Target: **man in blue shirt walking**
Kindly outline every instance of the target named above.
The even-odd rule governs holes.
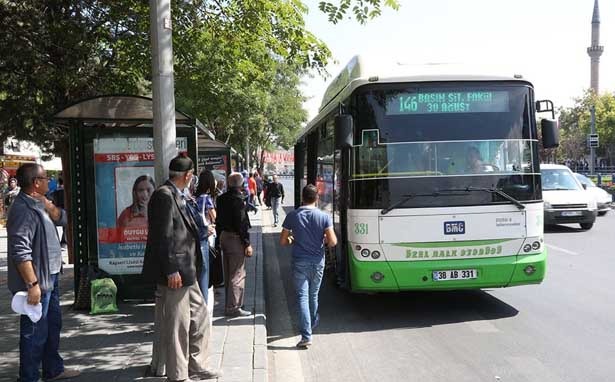
[[[309,184],[302,189],[302,206],[288,214],[283,223],[280,241],[281,246],[292,245],[292,276],[297,298],[299,315],[298,319],[301,338],[296,347],[306,348],[312,344],[312,329],[316,327],[319,321],[318,308],[318,295],[324,271],[325,262],[324,253],[325,244],[333,248],[337,243],[337,238],[334,231],[331,217],[316,207],[318,199],[318,189],[313,185]]]

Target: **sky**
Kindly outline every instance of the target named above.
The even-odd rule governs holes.
[[[318,10],[318,0],[305,0],[310,12],[306,17],[306,28],[327,44],[333,55],[333,62],[326,68],[332,77],[326,79],[319,75],[303,78],[302,92],[308,99],[304,104],[309,120],[316,116],[323,94],[330,81],[346,64],[355,55],[416,64],[439,62],[488,65],[490,69],[506,75],[521,74],[535,85],[536,99],[551,99],[557,106],[572,106],[574,98],[582,95],[590,81],[590,59],[586,52],[591,40],[591,22],[594,0],[400,0],[401,8],[397,11],[385,7],[381,16],[362,26],[351,17],[335,25],[328,22],[326,15]],[[604,49],[600,65],[600,92],[615,91],[615,0],[599,0],[601,24],[600,43]]]

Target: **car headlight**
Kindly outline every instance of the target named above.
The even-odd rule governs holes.
[[[551,209],[551,203],[547,202],[548,201],[544,201],[544,208],[547,209]]]

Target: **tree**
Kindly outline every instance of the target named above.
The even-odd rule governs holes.
[[[328,20],[335,24],[342,20],[348,10],[352,10],[356,20],[364,25],[367,21],[381,15],[382,9],[382,5],[397,10],[400,5],[398,0],[383,0],[382,2],[379,0],[339,0],[338,5],[325,1],[321,1],[319,4],[319,9],[328,15]]]
[[[557,155],[559,162],[568,159],[577,160],[581,159],[585,154],[589,153],[586,142],[590,129],[591,118],[590,111],[590,106],[595,105],[596,121],[596,131],[600,138],[600,145],[596,151],[597,156],[606,157],[611,165],[615,164],[615,95],[608,93],[601,95],[596,95],[591,91],[587,91],[584,95],[576,99],[572,107],[560,109],[560,131],[561,139],[560,146],[557,150]]]
[[[0,21],[4,27],[3,37],[0,41],[0,142],[10,136],[39,143],[45,149],[53,149],[53,143],[63,138],[65,132],[52,124],[52,115],[72,101],[95,94],[119,92],[141,93],[142,76],[135,75],[135,69],[145,64],[149,66],[148,56],[136,49],[135,44],[140,37],[133,32],[143,21],[139,15],[147,8],[138,1],[127,1],[118,6],[106,6],[96,1],[53,1],[20,0],[20,1],[0,1]]]
[[[149,37],[149,8],[146,2],[137,1],[87,0],[76,2],[57,0],[42,2],[36,0],[0,1],[0,19],[6,27],[0,43],[0,141],[12,136],[41,144],[45,149],[53,150],[53,143],[62,139],[66,132],[54,125],[52,119],[53,114],[70,103],[82,98],[107,93],[149,94],[151,59]],[[187,82],[203,70],[208,74],[191,83],[191,87],[210,88],[214,97],[228,94],[243,105],[260,106],[253,98],[238,97],[248,81],[256,89],[263,81],[272,82],[272,61],[287,61],[299,70],[323,70],[331,53],[323,43],[305,29],[302,16],[306,10],[300,2],[242,0],[231,2],[192,1],[174,0],[173,6],[174,48],[178,80]],[[228,114],[241,108],[221,109],[222,120],[236,117]],[[213,65],[206,67],[198,66],[205,62]],[[210,55],[208,49],[219,47]],[[266,104],[260,103],[261,108],[266,108]]]
[[[67,131],[53,124],[53,114],[70,103],[85,97],[111,93],[150,94],[151,60],[149,33],[149,3],[138,0],[82,0],[77,2],[66,0],[0,0],[0,21],[4,27],[3,37],[0,41],[0,141],[12,136],[38,143],[46,150],[54,151],[54,143],[63,140]],[[202,120],[223,139],[235,145],[241,145],[240,137],[261,139],[276,129],[275,117],[271,119],[273,91],[282,65],[287,78],[313,70],[323,74],[331,54],[326,45],[306,29],[303,17],[308,10],[300,0],[244,0],[222,1],[198,0],[192,1],[172,0],[173,39],[178,107]],[[339,5],[328,4],[320,7],[330,15],[335,11],[334,23],[353,3],[356,20],[363,22],[380,14],[381,0],[341,0]],[[278,131],[268,135],[283,145],[289,144],[288,134]],[[397,0],[382,0],[385,7],[398,8]],[[299,110],[293,109],[290,114],[300,114]]]

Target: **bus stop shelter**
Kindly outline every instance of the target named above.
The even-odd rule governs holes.
[[[55,114],[55,123],[69,128],[69,162],[66,189],[67,208],[69,215],[69,243],[74,264],[75,284],[75,308],[89,308],[90,298],[90,280],[102,277],[111,277],[118,286],[118,297],[125,299],[145,299],[153,297],[153,285],[146,282],[141,275],[144,251],[147,237],[147,202],[156,185],[164,180],[154,180],[153,119],[153,103],[151,98],[128,95],[111,95],[80,100]],[[177,151],[186,153],[197,162],[197,129],[213,140],[213,135],[195,119],[177,110],[175,114]]]

